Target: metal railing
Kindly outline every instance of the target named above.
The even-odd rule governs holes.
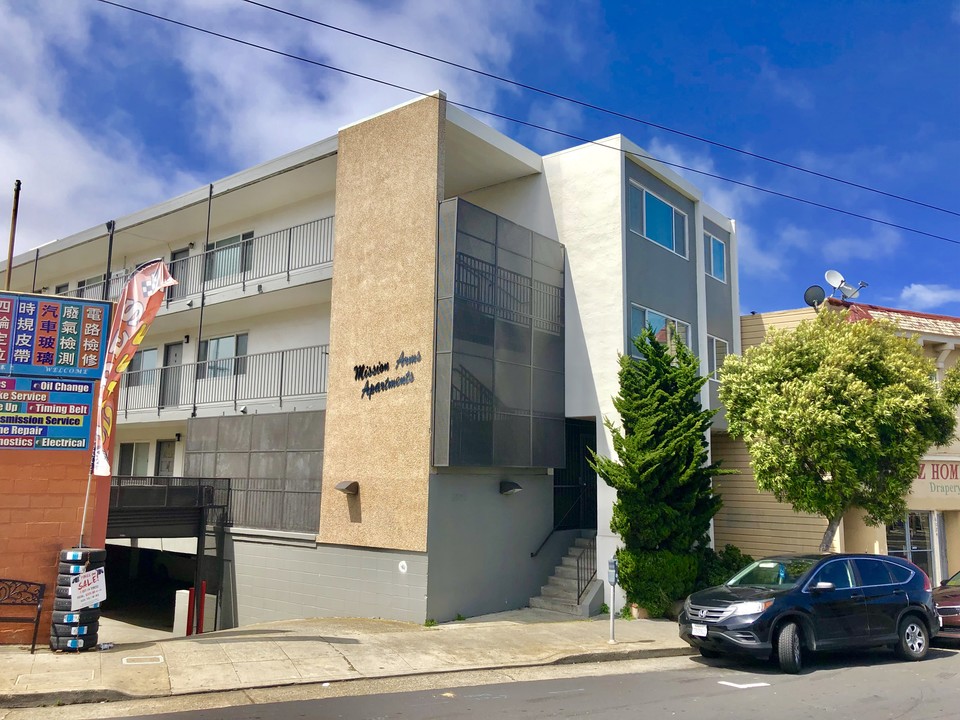
[[[159,414],[166,409],[184,409],[202,405],[233,404],[235,409],[243,402],[255,400],[276,400],[281,407],[286,399],[326,394],[329,345],[307,347],[205,361],[126,373],[122,376],[118,409],[126,418],[130,411],[155,410]]]
[[[584,593],[590,583],[596,575],[596,538],[592,537],[588,539],[587,547],[582,548],[576,560],[578,588],[578,602],[581,600]]]
[[[171,287],[166,296],[167,302],[199,295],[203,292],[239,284],[246,290],[247,283],[285,275],[289,281],[291,272],[333,262],[334,217],[330,216],[267,234],[242,239],[233,244],[214,248],[169,263],[171,275],[178,281],[178,285]],[[96,299],[102,299],[105,280],[61,293],[65,296]],[[130,274],[124,271],[115,275],[109,281],[107,300],[117,300]]]
[[[111,476],[110,508],[117,508],[228,507],[230,503],[231,487],[231,480],[226,478],[204,478],[173,476]]]
[[[263,478],[235,478],[231,487],[231,519],[234,527],[300,532],[318,532],[319,526],[321,493],[320,488],[320,477],[310,480],[273,479]]]

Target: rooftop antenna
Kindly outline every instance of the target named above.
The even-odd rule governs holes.
[[[828,270],[825,274],[825,278],[827,282],[834,290],[830,297],[835,297],[838,291],[844,300],[851,300],[857,298],[861,290],[868,286],[868,282],[860,281],[857,287],[855,287],[846,282],[842,275],[837,270]]]

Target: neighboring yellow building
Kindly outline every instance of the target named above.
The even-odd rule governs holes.
[[[909,559],[921,567],[937,582],[960,570],[960,442],[955,439],[952,445],[931,449],[921,462],[920,472],[907,499],[908,513],[903,519],[887,527],[867,527],[861,511],[850,511],[844,518],[834,540],[833,551],[864,552],[895,555]],[[713,458],[722,460],[724,467],[739,470],[739,474],[722,476],[715,481],[715,488],[723,499],[723,507],[714,520],[714,539],[718,549],[730,543],[755,557],[786,552],[817,552],[827,521],[818,516],[795,512],[790,505],[777,502],[772,494],[758,491],[744,442],[720,433],[713,433]],[[891,321],[922,344],[925,352],[936,364],[938,380],[957,360],[960,343],[960,318],[923,313],[829,299],[827,307],[831,309],[848,308],[862,319],[876,318]],[[748,315],[741,318],[741,336],[743,350],[761,343],[769,328],[792,329],[816,313],[811,307],[793,310]]]

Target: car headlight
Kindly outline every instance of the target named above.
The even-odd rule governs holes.
[[[772,605],[774,601],[771,599],[766,600],[740,602],[731,605],[726,615],[729,616],[760,614]]]

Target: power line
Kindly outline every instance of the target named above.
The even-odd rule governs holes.
[[[767,194],[912,233],[960,245],[960,241],[943,236],[832,206],[684,165],[660,159],[645,153],[634,153],[615,148],[600,142],[477,107],[447,99],[448,104],[577,141],[584,144],[592,144],[626,154],[631,154],[703,176],[709,177]],[[110,0],[96,0],[101,3],[225,40],[287,58],[424,97],[430,97],[431,93],[420,91],[398,84],[338,67],[208,29],[132,7]]]
[[[929,209],[960,217],[959,212],[862,184],[781,160],[664,125],[515,80],[370,36],[265,4],[256,0],[241,0],[249,4],[325,28],[476,74],[494,80],[608,115],[640,124],[672,134],[810,175]]]

